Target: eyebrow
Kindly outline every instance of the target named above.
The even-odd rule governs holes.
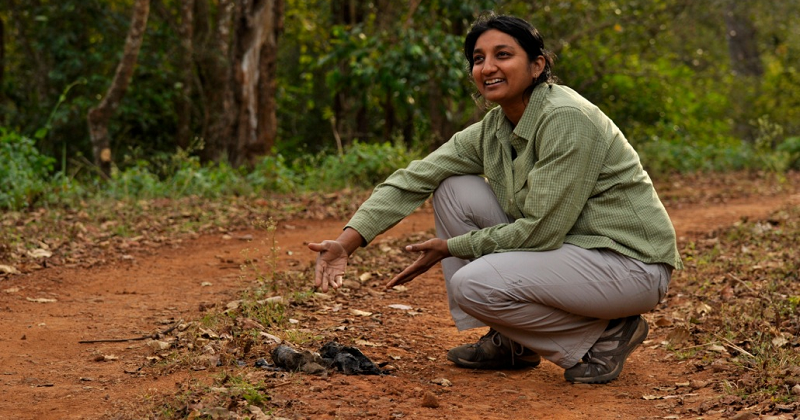
[[[500,45],[496,45],[493,49],[495,51],[505,49],[515,49],[514,45],[501,44]],[[483,49],[480,48],[476,48],[473,50],[473,54],[478,53],[483,53]]]

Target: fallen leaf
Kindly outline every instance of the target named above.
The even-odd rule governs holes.
[[[727,351],[725,347],[717,344],[713,344],[708,347],[709,350],[712,351],[722,353],[726,353]]]
[[[440,385],[444,387],[448,387],[452,386],[452,382],[445,378],[436,378],[431,381],[432,383]]]
[[[360,339],[359,340],[355,340],[355,344],[359,346],[376,347],[380,347],[383,345]]]
[[[19,272],[15,267],[6,265],[0,265],[0,273],[11,274],[19,274]]]
[[[39,248],[29,251],[28,250],[28,255],[33,258],[48,258],[52,256],[52,252],[48,250],[40,248]]]
[[[687,340],[691,337],[691,333],[687,329],[683,327],[677,327],[667,335],[666,340],[669,343],[674,345],[679,344]]]
[[[645,400],[653,400],[662,399],[663,397],[655,395],[644,395],[641,397]]]
[[[362,273],[359,277],[359,280],[363,283],[371,279],[373,275],[371,272],[364,272],[366,273]]]
[[[779,348],[784,346],[790,342],[787,339],[782,336],[777,336],[779,337],[776,337],[771,341],[773,345],[774,346]]]
[[[28,297],[27,300],[31,302],[42,303],[50,303],[57,302],[57,300],[56,299],[40,298],[32,298]]]
[[[387,306],[390,308],[402,310],[409,310],[413,309],[413,307],[408,305],[400,304],[391,304]]]
[[[674,324],[673,323],[672,321],[666,318],[662,317],[659,317],[655,322],[656,325],[660,327],[670,327]]]
[[[151,340],[146,343],[148,347],[149,347],[155,351],[160,351],[168,349],[171,347],[171,343],[163,341],[157,340]]]
[[[351,314],[352,314],[356,316],[371,316],[372,314],[372,312],[363,311],[356,309],[352,309],[350,310]]]

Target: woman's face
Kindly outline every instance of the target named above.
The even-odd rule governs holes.
[[[479,36],[476,42],[473,57],[472,76],[481,95],[486,99],[501,106],[518,106],[524,104],[524,92],[532,83],[543,67],[543,60],[529,61],[528,55],[515,38],[501,31],[494,29],[490,29]]]

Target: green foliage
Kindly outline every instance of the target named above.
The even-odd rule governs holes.
[[[343,155],[320,155],[303,164],[303,172],[307,174],[304,184],[306,188],[313,190],[328,191],[339,190],[345,188],[371,188],[383,180],[396,170],[406,166],[414,159],[419,157],[414,153],[407,151],[403,146],[391,144],[387,142],[379,144],[367,144],[356,141],[348,147]]]
[[[800,170],[800,136],[796,137],[791,137],[786,139],[776,147],[776,152],[783,154],[786,158],[787,164],[791,169]]]
[[[532,22],[558,57],[554,71],[560,79],[596,104],[617,123],[653,174],[748,169],[782,172],[788,168],[799,169],[800,99],[800,22],[791,2],[767,0],[748,8],[765,74],[747,80],[732,74],[724,18],[727,2],[690,2],[675,0],[562,1],[474,0],[434,0],[422,2],[351,2],[356,12],[345,19],[339,9],[345,2],[286,0],[285,29],[279,43],[277,72],[278,136],[274,156],[261,160],[249,171],[194,160],[200,148],[176,155],[177,105],[181,97],[179,1],[165,0],[152,7],[143,44],[131,84],[109,126],[115,156],[127,151],[134,156],[120,161],[110,184],[102,184],[95,170],[86,173],[85,157],[91,155],[85,114],[105,92],[114,73],[130,20],[131,1],[71,0],[42,0],[31,3],[0,2],[0,17],[6,24],[5,76],[0,91],[0,123],[21,136],[34,139],[40,155],[54,159],[49,170],[36,172],[40,183],[50,183],[61,197],[45,198],[35,188],[1,204],[4,208],[63,202],[92,194],[123,198],[194,195],[213,197],[230,193],[238,195],[343,187],[369,187],[408,161],[403,155],[421,155],[479,117],[469,95],[474,91],[461,49],[463,38],[471,22],[484,10],[516,14]],[[209,133],[209,105],[201,99],[215,65],[226,66],[225,59],[215,61],[212,35],[218,1],[199,0],[196,28],[191,132],[201,138]],[[337,136],[348,151],[341,156],[326,156],[337,147]],[[783,130],[777,137],[757,121],[762,119]],[[411,152],[385,145],[398,142]]]
[[[0,208],[16,210],[28,207],[35,204],[41,200],[43,194],[47,193],[50,189],[49,179],[55,160],[48,156],[42,155],[37,148],[34,140],[4,127],[0,127],[0,180]]]

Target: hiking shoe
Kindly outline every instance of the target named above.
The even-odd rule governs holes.
[[[461,367],[477,369],[519,369],[527,367],[535,367],[540,364],[541,358],[538,354],[512,341],[493,329],[492,329],[476,343],[463,345],[451,349],[447,354],[447,359]]]
[[[646,322],[641,315],[625,318],[620,328],[607,329],[579,363],[564,371],[564,376],[567,381],[575,383],[602,384],[607,383],[617,378],[621,372],[625,361],[632,351],[644,341],[648,334],[649,328]],[[603,343],[618,342],[617,346],[609,350],[604,350],[611,345]]]

